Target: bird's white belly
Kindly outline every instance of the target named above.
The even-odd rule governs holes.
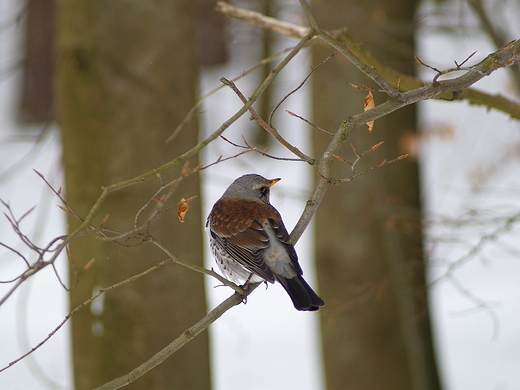
[[[234,260],[219,246],[215,244],[210,239],[210,244],[213,256],[223,276],[239,285],[243,285],[247,281],[253,283],[257,283],[265,281],[265,279],[255,274],[253,274],[243,266]]]

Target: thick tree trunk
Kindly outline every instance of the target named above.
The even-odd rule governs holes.
[[[163,164],[195,144],[198,137],[196,125],[187,128],[170,144],[165,144],[166,139],[194,103],[198,77],[194,2],[190,0],[120,2],[92,0],[74,1],[60,0],[57,4],[57,40],[56,87],[59,122],[62,130],[67,199],[80,216],[85,216],[100,193],[100,188],[138,175]],[[105,294],[102,302],[95,303],[72,318],[72,337],[75,383],[77,389],[89,389],[122,375],[144,362],[204,315],[206,308],[202,276],[177,265],[168,265],[148,275]],[[75,308],[98,289],[124,280],[165,259],[166,255],[150,243],[131,241],[118,245],[85,235],[71,242],[71,258],[76,269],[81,271],[77,285],[71,294],[71,308]],[[204,333],[161,365],[127,388],[142,389],[210,389],[208,338]],[[202,262],[201,212],[195,200],[184,224],[180,223],[172,212],[159,215],[152,223],[149,233],[178,256],[198,264]],[[105,227],[125,231],[131,230],[138,210],[152,197],[159,186],[159,179],[150,179],[138,185],[125,188],[110,195],[93,222],[98,226],[106,215]],[[199,193],[198,177],[194,175],[186,179],[176,189],[171,204]],[[180,175],[180,168],[161,174],[164,182]],[[69,217],[70,230],[79,224],[75,218]],[[88,270],[82,269],[91,259],[96,260]],[[74,268],[71,273],[72,282],[76,276]]]
[[[422,241],[420,188],[418,165],[414,155],[404,160],[370,172],[352,182],[332,188],[321,205],[316,218],[316,245],[320,291],[326,303],[322,313],[323,342],[328,390],[350,389],[391,390],[436,390],[440,388],[432,344],[425,279],[425,265]],[[348,27],[361,44],[369,48],[379,60],[408,73],[413,73],[413,21],[415,2],[411,0],[360,2],[332,0],[315,4],[319,24],[324,28]],[[335,132],[343,119],[363,109],[363,99],[367,93],[350,87],[349,83],[375,86],[343,58],[335,58],[313,75],[313,123]],[[374,131],[370,134],[363,128],[356,131],[350,139],[360,153],[381,141],[385,141],[384,146],[363,158],[357,172],[408,152],[417,130],[415,107],[409,106],[375,122]],[[313,143],[319,152],[330,141],[323,133],[314,132]],[[314,64],[323,60],[330,52],[317,47],[313,50]],[[350,176],[350,166],[337,164],[335,177]],[[353,162],[353,150],[347,146],[341,155]],[[381,93],[373,92],[377,105],[388,98]]]

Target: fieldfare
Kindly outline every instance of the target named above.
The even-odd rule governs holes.
[[[303,272],[298,262],[298,257],[279,213],[269,202],[270,187],[279,182],[280,178],[269,180],[257,174],[247,174],[236,179],[227,189],[222,196],[214,205],[207,219],[206,227],[209,231],[211,249],[218,265],[225,277],[237,283],[254,283],[266,281],[273,283],[277,280],[288,293],[296,309],[303,311],[315,311],[325,304],[302,277]]]

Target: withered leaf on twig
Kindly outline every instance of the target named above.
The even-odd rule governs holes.
[[[184,223],[186,214],[189,209],[189,206],[187,202],[186,203],[186,199],[182,198],[179,203],[178,206],[177,211],[177,215],[179,219],[180,222]]]
[[[189,207],[188,203],[193,200],[197,198],[197,194],[187,199],[183,198],[179,201],[177,211],[177,215],[179,219],[180,223],[185,221],[186,212],[187,213],[189,209]]]
[[[375,107],[375,102],[371,91],[369,91],[367,96],[364,99],[364,110],[365,112]],[[374,122],[375,121],[370,121],[366,123],[368,131],[370,132],[373,130]]]

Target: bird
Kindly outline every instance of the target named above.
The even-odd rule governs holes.
[[[268,179],[256,174],[246,174],[236,179],[225,191],[219,200],[213,205],[206,222],[212,254],[223,275],[229,280],[245,286],[249,283],[269,282],[270,283],[279,282],[289,295],[295,308],[300,311],[315,311],[324,305],[323,301],[303,278],[303,271],[298,261],[298,257],[280,214],[270,203],[270,188],[282,179]]]

